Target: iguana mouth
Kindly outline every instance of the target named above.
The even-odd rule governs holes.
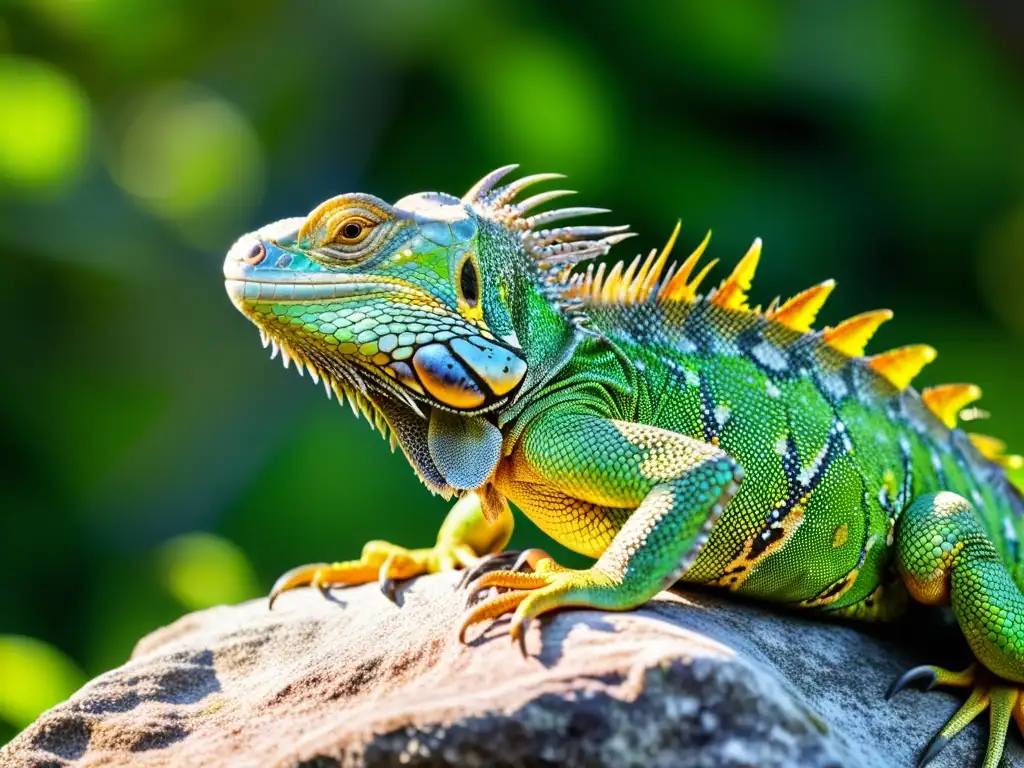
[[[300,375],[307,371],[315,382],[322,379],[328,395],[346,396],[365,411],[362,400],[373,390],[404,405],[422,418],[433,406],[469,415],[487,412],[509,401],[522,381],[527,367],[515,348],[483,331],[476,332],[445,311],[436,311],[413,299],[414,313],[396,325],[391,316],[362,309],[349,318],[333,310],[328,302],[387,297],[391,301],[401,293],[390,283],[365,279],[302,284],[228,279],[224,283],[235,306],[258,328],[264,347],[270,348],[272,358],[280,356],[286,368],[293,364]],[[300,289],[321,289],[313,296]],[[408,288],[405,298],[419,292]]]
[[[250,316],[260,333],[264,347],[270,348],[272,359],[280,356],[286,369],[293,364],[301,376],[307,370],[315,383],[321,379],[329,397],[332,391],[340,398],[356,394],[364,396],[374,392],[403,404],[420,417],[425,417],[431,408],[439,407],[469,416],[488,412],[510,400],[517,392],[525,371],[525,364],[508,348],[478,336],[459,336],[442,341],[432,340],[411,346],[408,356],[391,362],[334,354],[334,349],[280,333],[273,325],[258,321],[255,316]]]
[[[337,275],[310,275],[297,279],[294,274],[282,271],[282,280],[264,279],[255,280],[250,277],[229,275],[225,268],[225,286],[229,296],[236,305],[244,301],[295,301],[328,300],[352,298],[381,293],[406,295],[433,300],[429,294],[398,282],[368,280],[360,275],[347,280]]]

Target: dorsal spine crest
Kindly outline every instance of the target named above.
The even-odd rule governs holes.
[[[981,399],[982,391],[978,386],[971,384],[949,384],[923,389],[922,394],[922,399],[928,407],[948,428],[953,429],[957,426],[960,412],[969,405]]]
[[[764,315],[769,319],[778,322],[795,331],[802,333],[809,333],[821,309],[835,288],[836,284],[834,280],[828,280],[794,296],[777,308],[777,298]]]
[[[899,390],[907,389],[924,367],[936,359],[937,353],[935,349],[927,345],[912,345],[899,348],[867,358],[868,365],[878,373],[888,380]]]
[[[756,238],[733,272],[709,298],[711,303],[724,308],[745,311],[749,311],[748,300],[748,293],[752,286],[753,278],[760,260],[762,245],[760,238]]]
[[[871,340],[881,325],[893,318],[892,310],[875,310],[852,317],[834,327],[828,327],[823,332],[823,339],[831,346],[849,357],[860,357],[864,355],[867,343]]]
[[[755,314],[799,334],[813,334],[815,321],[837,284],[828,279],[782,302],[776,297],[765,310],[749,307],[749,294],[761,256],[762,240],[756,239],[731,273],[718,287],[701,296],[699,288],[719,261],[699,264],[711,238],[711,231],[683,262],[668,264],[669,259],[682,227],[678,220],[664,247],[627,262],[589,264],[584,272],[572,272],[575,265],[607,254],[613,245],[634,235],[624,227],[594,226],[548,226],[566,219],[609,212],[604,208],[578,207],[561,208],[526,215],[537,207],[575,192],[568,190],[544,191],[515,203],[516,196],[533,184],[565,178],[558,174],[534,174],[498,187],[499,183],[518,166],[512,165],[497,169],[478,181],[462,200],[520,235],[525,250],[536,262],[544,284],[541,289],[568,314],[583,322],[587,307],[635,305],[645,303],[695,303],[701,300],[722,309]],[[881,309],[863,313],[823,329],[818,335],[822,342],[847,358],[863,358],[866,365],[900,391],[908,389],[921,370],[935,359],[938,353],[928,345],[910,345],[865,358],[866,347],[882,325],[893,318],[891,310]],[[927,407],[947,428],[955,429],[959,419],[975,412],[963,410],[981,397],[980,388],[969,384],[952,384],[925,389],[920,396]],[[1010,467],[1024,464],[1024,458],[1006,455],[1002,442],[979,434],[970,436],[984,457]]]

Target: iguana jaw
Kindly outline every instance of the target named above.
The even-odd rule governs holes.
[[[258,327],[264,347],[271,348],[271,358],[280,356],[285,369],[293,363],[301,376],[306,370],[314,383],[322,383],[329,398],[333,395],[340,405],[347,401],[357,419],[361,414],[394,448],[399,445],[421,481],[434,493],[450,498],[457,490],[437,466],[428,449],[430,423],[438,410],[456,410],[434,398],[415,381],[418,392],[383,372],[382,367],[350,355],[345,355],[311,339],[289,334],[277,317],[260,311],[267,299],[252,298],[253,294],[275,296],[273,307],[308,307],[303,300],[277,299],[279,287],[293,287],[291,283],[257,282],[234,278],[235,267],[225,267],[227,291],[236,307]],[[334,299],[380,293],[385,284],[364,280],[317,282],[317,287],[331,288]],[[514,388],[507,395],[488,403],[482,408],[456,412],[468,417],[504,406],[514,394]],[[298,285],[310,286],[311,282]]]
[[[472,415],[494,410],[509,402],[526,370],[515,348],[484,330],[469,326],[434,296],[412,283],[389,275],[331,272],[319,269],[301,249],[294,247],[294,234],[302,219],[285,219],[241,238],[230,250],[224,262],[225,287],[234,305],[258,327],[265,347],[272,347],[272,356],[280,355],[286,368],[293,362],[300,374],[306,369],[315,381],[323,380],[326,391],[348,400],[374,422],[379,421],[382,400],[392,401],[420,418],[428,417],[431,407]]]

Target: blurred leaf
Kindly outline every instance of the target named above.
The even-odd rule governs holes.
[[[195,533],[176,537],[163,546],[159,559],[167,587],[174,597],[190,610],[198,610],[220,604],[233,604],[258,596],[260,592],[255,574],[244,554],[235,546],[223,538],[208,533]]]
[[[3,105],[3,118],[0,122],[0,181],[27,190],[49,189],[66,184],[77,174],[85,160],[90,130],[89,103],[73,81],[50,64],[18,57],[0,57],[0,101]]]
[[[48,644],[32,638],[12,635],[2,635],[0,639],[0,706],[0,717],[19,728],[27,726],[43,711],[67,698],[85,683],[87,677],[63,652]]]
[[[211,534],[188,534],[173,539],[163,546],[159,559],[167,588],[180,603],[190,610],[197,610],[224,603],[237,603],[258,596],[260,592],[252,567],[240,549],[229,542]]]

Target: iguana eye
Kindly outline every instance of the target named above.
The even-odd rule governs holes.
[[[335,262],[343,262],[347,265],[355,265],[376,254],[395,233],[393,209],[375,198],[363,195],[343,195],[327,201],[314,210],[303,223],[295,237],[301,248],[308,249],[311,254]]]
[[[352,214],[341,218],[332,235],[329,235],[329,242],[344,245],[356,245],[360,243],[369,235],[372,228],[379,223],[361,214]]]

